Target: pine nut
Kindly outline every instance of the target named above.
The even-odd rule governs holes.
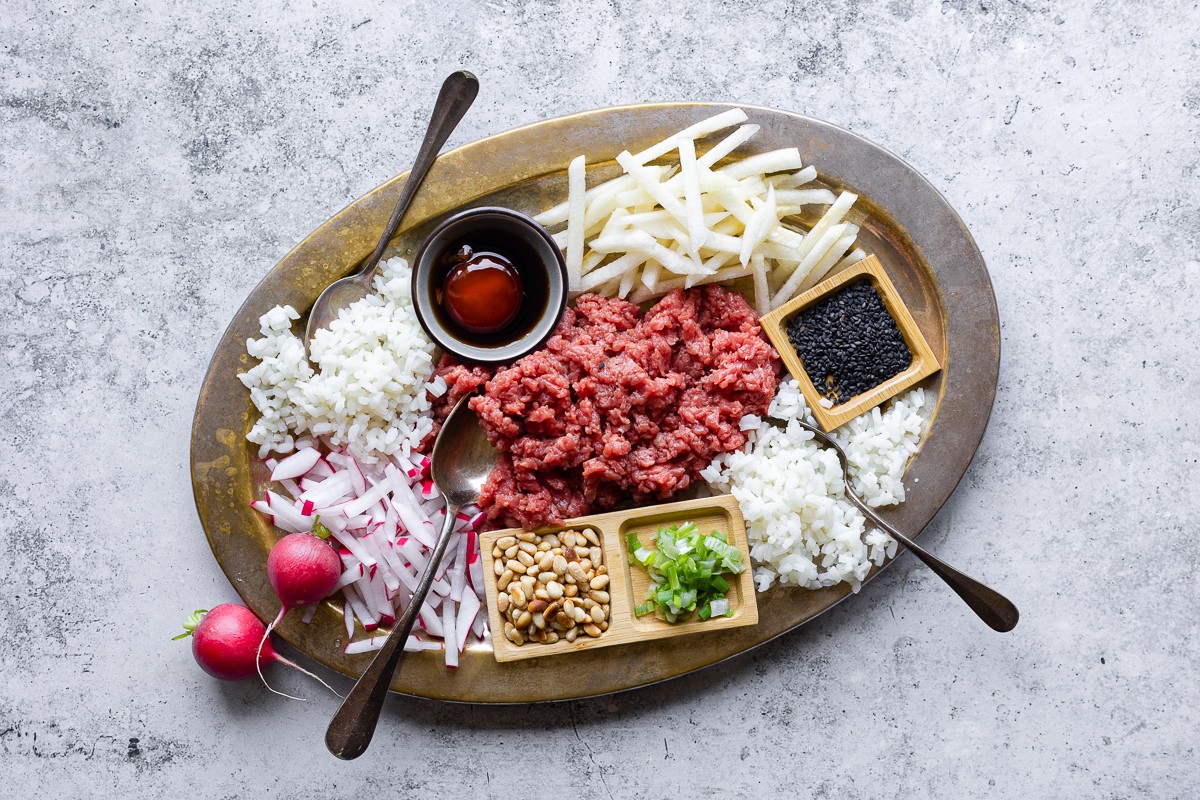
[[[589,583],[590,588],[596,590],[601,590],[608,586],[609,582],[609,575],[604,574],[593,577]]]
[[[502,551],[508,549],[516,544],[516,539],[512,536],[505,536],[497,539],[496,544]]]
[[[546,585],[546,591],[549,597],[556,600],[563,597],[563,586],[554,580],[550,580]]]
[[[514,577],[514,573],[510,570],[505,570],[498,579],[497,585],[500,590],[506,589]]]

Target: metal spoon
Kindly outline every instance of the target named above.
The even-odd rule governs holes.
[[[488,441],[474,413],[467,406],[467,398],[462,398],[448,416],[435,442],[431,457],[432,478],[446,502],[446,517],[428,564],[408,605],[390,633],[383,647],[348,694],[328,726],[325,741],[330,752],[343,760],[352,760],[365,752],[371,741],[392,678],[405,656],[404,644],[409,636],[418,612],[425,600],[452,535],[454,521],[460,508],[477,500],[482,486],[495,465],[497,452]]]
[[[1016,626],[1019,616],[1018,610],[1013,603],[992,589],[946,564],[919,546],[912,540],[879,517],[853,490],[846,455],[838,444],[824,432],[799,420],[792,420],[801,427],[813,433],[818,442],[830,447],[836,452],[843,470],[846,495],[873,525],[885,531],[903,545],[936,574],[991,628],[1000,632],[1008,632]],[[789,421],[765,416],[764,420],[777,427],[786,428]]]
[[[395,207],[374,251],[354,274],[340,279],[325,288],[309,312],[305,341],[307,350],[316,332],[328,326],[343,308],[364,297],[370,290],[376,267],[399,227],[400,223],[443,145],[471,105],[478,93],[479,85],[477,78],[468,71],[458,71],[447,77],[441,88],[416,160],[403,187]]]

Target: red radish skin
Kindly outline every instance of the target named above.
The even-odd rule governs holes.
[[[310,533],[292,533],[277,541],[268,555],[267,564],[268,579],[281,601],[281,607],[277,617],[265,628],[260,641],[260,650],[269,643],[269,635],[290,609],[322,601],[333,592],[341,575],[341,560],[336,551],[325,541]],[[272,688],[262,675],[261,664],[256,664],[258,675],[268,689],[284,696],[291,697]]]
[[[233,681],[241,680],[261,673],[261,667],[272,662],[283,664],[316,679],[332,691],[331,687],[317,676],[278,654],[266,633],[266,628],[256,615],[246,607],[238,604],[221,604],[210,610],[195,611],[184,624],[185,632],[173,638],[179,639],[191,636],[193,656],[200,667],[209,675],[222,680]]]

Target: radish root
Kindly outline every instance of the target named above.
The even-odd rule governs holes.
[[[269,691],[289,699],[304,702],[308,699],[294,696],[275,689],[268,683],[262,671],[261,664],[261,654],[263,646],[273,630],[282,619],[289,609],[284,605],[273,621],[267,626],[258,647],[255,660],[255,664],[260,680]],[[300,672],[314,679],[340,698],[342,697],[332,686],[315,674],[305,669],[293,662],[276,653],[275,660]]]

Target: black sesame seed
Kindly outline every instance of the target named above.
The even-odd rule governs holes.
[[[866,281],[859,281],[846,286],[802,311],[790,320],[785,329],[810,378],[822,394],[838,404],[867,391],[908,368],[912,362],[912,354],[899,329],[873,285]]]

